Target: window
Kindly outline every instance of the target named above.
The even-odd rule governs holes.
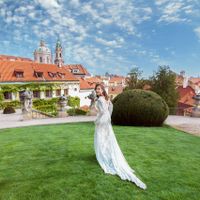
[[[57,73],[60,78],[64,78],[65,74],[66,73],[61,73],[59,72]]]
[[[15,76],[18,78],[23,78],[24,76],[24,72],[15,72]]]
[[[47,90],[45,91],[46,97],[50,98],[48,97],[52,97],[52,90]]]
[[[11,100],[12,98],[12,93],[10,92],[4,92],[4,99],[7,100]]]
[[[64,89],[64,94],[65,96],[68,95],[68,89]]]
[[[33,91],[33,97],[36,98],[40,98],[40,91]]]
[[[49,63],[49,57],[47,57],[47,63]]]
[[[48,75],[52,78],[57,76],[57,73],[49,72],[48,71]]]
[[[74,88],[74,91],[77,91],[77,88]]]
[[[42,63],[42,57],[40,57],[40,63]]]
[[[79,73],[79,69],[72,69],[72,72],[75,73]]]
[[[62,90],[58,89],[56,91],[56,96],[61,96],[61,91]]]
[[[36,72],[35,70],[35,76],[38,78],[43,78],[43,72]]]
[[[14,72],[14,76],[18,78],[23,78],[24,77],[24,73],[23,69],[15,69]]]

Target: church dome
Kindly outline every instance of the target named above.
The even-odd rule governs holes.
[[[41,39],[39,47],[34,51],[34,61],[38,63],[44,63],[48,64],[53,62],[52,61],[51,50],[46,46],[44,41],[42,40]]]
[[[41,40],[40,43],[40,45],[35,51],[39,53],[46,53],[50,54],[51,53],[50,49],[46,46],[43,40]]]

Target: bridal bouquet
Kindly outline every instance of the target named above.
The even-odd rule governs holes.
[[[90,99],[92,102],[96,100],[97,96],[96,97],[96,92],[95,91],[91,91],[93,92],[87,96],[89,100]]]
[[[97,98],[96,93],[95,91],[91,91],[93,92],[86,97],[89,98],[91,101],[91,105],[90,106],[91,108]]]

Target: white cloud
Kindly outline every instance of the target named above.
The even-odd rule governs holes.
[[[195,27],[194,31],[199,39],[200,39],[200,26],[196,28]]]
[[[36,0],[36,3],[38,3],[43,7],[46,9],[56,9],[54,8],[59,9],[61,7],[57,0]]]
[[[117,48],[121,47],[124,42],[124,39],[120,37],[115,40],[108,41],[104,39],[100,38],[95,37],[97,38],[95,40],[99,43],[106,46]]]
[[[80,6],[80,4],[79,0],[70,0],[70,4],[74,7],[76,8]]]
[[[197,11],[196,10],[196,5],[195,1],[186,0],[182,1],[184,0],[156,0],[155,3],[157,5],[157,9],[158,9],[160,13],[160,18],[159,16],[158,22],[176,23],[185,22],[191,22],[191,17],[192,15],[196,15]]]

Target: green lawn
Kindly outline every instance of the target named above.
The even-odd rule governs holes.
[[[128,181],[121,180],[118,176],[105,174],[97,162],[96,159],[93,146],[94,126],[93,122],[87,122],[83,123],[74,123],[59,125],[37,126],[22,128],[8,129],[0,130],[0,199],[3,200],[69,200],[80,200],[84,199],[107,200],[192,200],[200,200],[200,138],[168,127],[152,128],[148,128],[113,126],[118,142],[130,166],[134,168],[138,176],[146,183],[148,188],[144,191]]]

